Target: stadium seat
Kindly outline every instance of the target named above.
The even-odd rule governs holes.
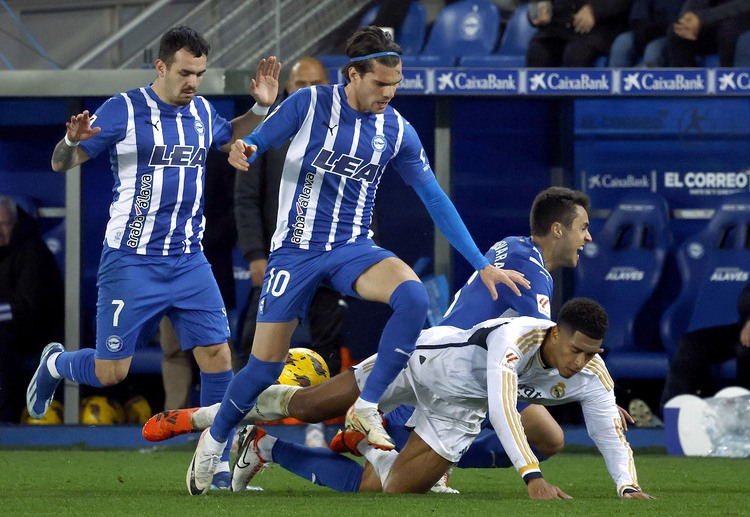
[[[499,49],[493,54],[482,56],[462,56],[459,61],[460,66],[471,67],[525,67],[526,53],[528,43],[537,30],[529,21],[527,16],[528,4],[523,4],[516,9],[507,24],[500,41]]]
[[[402,23],[401,27],[397,28],[395,35],[395,40],[401,47],[404,55],[417,55],[422,49],[424,43],[427,25],[427,15],[425,7],[419,1],[412,1],[406,16]],[[360,27],[369,26],[378,14],[379,5],[376,5],[367,10],[360,23]]]
[[[744,193],[726,197],[720,205],[704,230],[686,240],[677,250],[676,259],[681,281],[681,290],[676,300],[665,312],[661,320],[661,337],[665,348],[670,355],[675,354],[681,336],[687,332],[704,328],[735,323],[738,319],[736,305],[739,294],[750,278],[750,196]],[[721,366],[720,377],[730,379],[736,376],[736,365],[733,359]]]
[[[497,45],[501,26],[501,16],[499,8],[493,3],[483,0],[464,0],[450,4],[442,9],[434,22],[423,51],[419,55],[403,57],[404,66],[419,67],[433,66],[444,67],[457,66],[460,56],[491,54]]]
[[[739,37],[737,41],[734,62],[734,67],[743,68],[750,68],[750,31],[744,31]]]
[[[603,344],[606,362],[613,378],[646,379],[659,379],[666,375],[668,367],[667,355],[658,347],[658,319],[648,316],[649,305],[661,280],[667,254],[671,241],[668,206],[660,195],[645,192],[627,196],[621,199],[591,243],[586,246],[575,271],[575,295],[593,298],[603,305],[609,315],[609,330]]]
[[[404,55],[416,55],[421,51],[424,43],[427,26],[427,16],[425,7],[419,2],[412,1],[407,14],[400,28],[396,31],[395,40],[401,47]],[[348,60],[347,56],[343,54],[318,55],[317,57],[329,71],[331,83],[340,83],[342,79],[339,75],[339,70]],[[376,5],[366,11],[360,22],[359,27],[369,26],[375,18],[380,7]]]

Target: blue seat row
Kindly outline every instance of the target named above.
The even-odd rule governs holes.
[[[667,204],[661,196],[645,192],[624,197],[617,205],[592,243],[586,246],[575,273],[576,282],[575,295],[595,298],[606,308],[610,316],[610,330],[604,344],[607,363],[613,378],[648,379],[665,378],[669,365],[669,358],[676,352],[681,335],[694,330],[737,322],[736,302],[740,292],[747,282],[750,259],[750,194],[740,194],[727,197],[716,210],[712,218],[702,231],[688,238],[675,249],[672,245]],[[681,283],[677,296],[670,300],[659,299],[666,293],[664,272],[669,254],[674,255]],[[732,379],[736,376],[731,362],[721,367],[722,378]],[[662,314],[664,303],[669,307]]]

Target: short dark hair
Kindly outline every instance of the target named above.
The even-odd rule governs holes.
[[[373,71],[374,66],[373,61],[375,60],[381,64],[388,67],[396,67],[400,61],[401,47],[395,42],[381,28],[374,26],[369,26],[358,29],[348,40],[346,46],[346,53],[347,57],[352,58],[364,56],[375,53],[384,52],[396,52],[400,56],[383,56],[356,62],[348,61],[341,69],[345,83],[349,82],[348,70],[353,67],[361,75]]]
[[[598,303],[591,298],[574,298],[565,303],[559,311],[557,320],[558,326],[567,328],[571,333],[580,332],[592,339],[604,339],[608,329],[608,316],[604,308]]]
[[[581,206],[588,214],[590,207],[590,198],[582,192],[562,187],[550,187],[537,195],[532,205],[530,216],[531,235],[543,237],[550,232],[552,223],[559,222],[569,229],[577,215],[577,206]]]
[[[208,56],[210,46],[201,34],[189,27],[184,25],[178,25],[169,29],[162,37],[160,42],[158,58],[169,66],[173,62],[176,52],[183,48],[185,48],[192,53],[194,57]]]

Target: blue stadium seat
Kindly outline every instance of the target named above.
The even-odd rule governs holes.
[[[733,62],[734,67],[745,68],[750,68],[750,30],[742,33],[739,37],[736,44],[736,49],[734,63]]]
[[[463,0],[444,7],[434,22],[425,46],[421,54],[414,56],[404,56],[403,60],[404,66],[419,67],[434,66],[451,67],[457,65],[460,57],[470,55],[490,55],[497,46],[501,24],[501,16],[499,8],[493,3],[483,0]]]
[[[737,299],[743,287],[750,279],[750,195],[743,193],[725,198],[704,230],[687,240],[678,248],[676,258],[681,280],[681,290],[677,298],[664,314],[661,320],[661,337],[665,348],[670,354],[674,354],[679,344],[680,337],[687,332],[704,328],[735,323],[738,319],[736,308]],[[735,360],[721,366],[722,378],[735,378]]]
[[[406,16],[401,26],[396,31],[395,36],[395,40],[401,47],[404,55],[416,55],[423,49],[427,25],[427,15],[425,7],[419,1],[412,1]],[[360,23],[360,27],[369,26],[375,18],[380,7],[376,5],[367,10]]]
[[[660,195],[644,192],[624,197],[613,210],[601,230],[585,248],[575,272],[575,295],[593,298],[603,305],[609,315],[609,330],[604,342],[605,360],[613,378],[658,379],[666,375],[668,367],[667,355],[658,348],[658,319],[648,314],[649,304],[661,280],[667,254],[671,241],[668,206]]]
[[[467,67],[524,67],[526,60],[526,51],[530,40],[537,30],[529,21],[527,16],[528,4],[523,4],[516,9],[510,19],[502,35],[499,48],[494,54],[483,56],[464,56],[460,58],[459,65]]]

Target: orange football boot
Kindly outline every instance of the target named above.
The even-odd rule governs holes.
[[[199,408],[187,408],[189,409],[169,410],[157,414],[151,417],[145,424],[142,430],[142,434],[145,439],[149,441],[156,442],[167,440],[180,435],[194,432],[192,421],[192,415]]]

